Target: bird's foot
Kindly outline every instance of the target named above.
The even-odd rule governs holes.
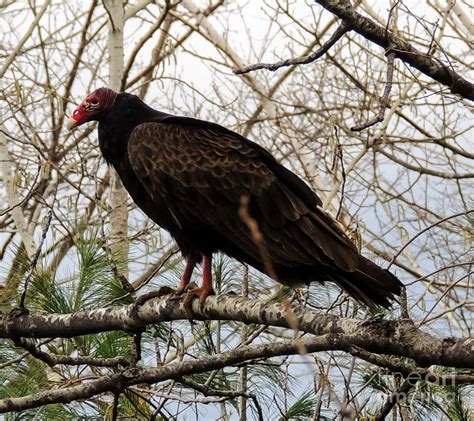
[[[208,288],[204,287],[198,287],[196,283],[191,282],[180,294],[186,293],[183,300],[183,304],[189,319],[193,319],[194,315],[192,308],[192,303],[195,297],[199,298],[199,302],[201,307],[203,306],[206,300],[209,295],[216,295],[212,287]]]

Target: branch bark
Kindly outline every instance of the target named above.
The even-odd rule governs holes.
[[[111,236],[112,242],[111,246],[113,258],[117,258],[122,263],[128,261],[129,242],[128,241],[128,195],[117,173],[113,169],[111,179],[110,204],[111,208],[110,215]],[[124,68],[123,32],[124,22],[124,15],[123,4],[121,0],[104,0],[104,6],[109,16],[109,86],[116,91],[120,90]],[[122,264],[121,271],[122,275],[126,277],[128,276],[127,268]]]
[[[23,243],[24,243],[26,252],[30,259],[33,257],[37,248],[34,239],[30,232],[29,224],[20,206],[16,206],[20,201],[17,194],[12,176],[15,172],[11,168],[11,164],[12,160],[9,154],[6,137],[3,132],[4,128],[2,121],[0,121],[0,173],[6,192],[6,202],[11,210],[11,215],[17,231],[20,236]]]
[[[387,50],[395,52],[396,57],[413,67],[417,69],[429,77],[450,88],[451,92],[459,95],[474,102],[474,84],[466,80],[456,72],[449,66],[444,64],[439,60],[418,50],[409,43],[393,34],[369,18],[362,15],[354,10],[348,0],[314,0],[320,5],[343,20],[350,28],[364,37]]]
[[[232,351],[214,355],[204,356],[199,359],[195,359],[153,368],[147,368],[133,367],[116,374],[101,377],[83,384],[54,390],[48,390],[17,398],[0,399],[0,413],[24,410],[54,403],[67,403],[74,400],[85,399],[107,392],[119,393],[132,385],[143,383],[154,383],[170,379],[181,380],[183,376],[211,371],[238,364],[246,361],[283,355],[298,354],[299,346],[294,342],[286,342],[240,347]],[[308,352],[315,352],[327,349],[326,336],[304,341]]]
[[[377,319],[364,321],[336,316],[320,311],[311,310],[298,305],[293,305],[293,312],[300,331],[315,335],[326,335],[326,349],[348,350],[354,346],[375,354],[387,354],[410,358],[416,361],[419,366],[437,365],[468,368],[474,368],[474,340],[466,338],[438,337],[426,333],[416,327],[410,320],[385,320]],[[114,330],[140,331],[149,324],[175,320],[188,320],[187,310],[179,300],[165,296],[147,301],[141,306],[135,305],[111,307],[63,315],[33,316],[26,315],[20,316],[0,315],[0,338],[24,337],[34,338],[69,337]],[[265,302],[227,295],[210,296],[203,307],[195,300],[192,309],[197,320],[232,320],[250,324],[254,323],[285,328],[291,328],[284,305]]]

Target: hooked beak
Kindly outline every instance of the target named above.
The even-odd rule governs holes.
[[[79,124],[79,122],[72,117],[70,117],[67,122],[66,125],[67,129],[70,131],[77,127]]]

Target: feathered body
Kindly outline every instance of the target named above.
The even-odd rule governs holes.
[[[295,286],[314,281],[333,281],[358,300],[370,306],[375,304],[387,306],[394,295],[398,295],[402,284],[395,276],[361,256],[335,220],[321,209],[321,200],[300,178],[277,162],[267,150],[240,135],[217,124],[191,118],[174,116],[154,110],[132,94],[119,93],[107,111],[98,114],[99,128],[99,144],[104,158],[116,169],[125,187],[139,208],[156,223],[168,231],[176,241],[184,256],[195,261],[219,251],[274,277],[283,284]],[[262,236],[263,248],[259,246],[246,221],[239,214],[243,196],[248,198],[248,210]]]

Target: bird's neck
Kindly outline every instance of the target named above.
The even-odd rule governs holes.
[[[115,166],[125,158],[127,153],[128,140],[133,129],[138,125],[148,121],[153,121],[157,112],[147,105],[136,96],[125,93],[119,93],[117,97],[115,104],[109,113],[99,121],[99,142],[100,148],[104,157],[107,162]]]

